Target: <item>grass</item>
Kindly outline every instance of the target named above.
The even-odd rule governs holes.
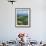
[[[28,16],[17,16],[17,25],[28,25]]]

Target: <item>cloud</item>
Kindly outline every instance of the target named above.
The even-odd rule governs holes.
[[[18,11],[17,9],[17,14],[28,14],[28,10],[26,9],[19,9]]]

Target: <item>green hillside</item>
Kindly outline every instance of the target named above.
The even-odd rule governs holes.
[[[28,16],[17,16],[17,25],[28,25]]]

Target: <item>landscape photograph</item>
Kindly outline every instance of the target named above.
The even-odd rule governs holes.
[[[28,25],[28,10],[26,9],[19,9],[17,12],[17,25]]]

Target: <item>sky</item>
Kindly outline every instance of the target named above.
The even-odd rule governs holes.
[[[17,14],[28,14],[28,9],[19,9],[18,11],[17,9]]]

